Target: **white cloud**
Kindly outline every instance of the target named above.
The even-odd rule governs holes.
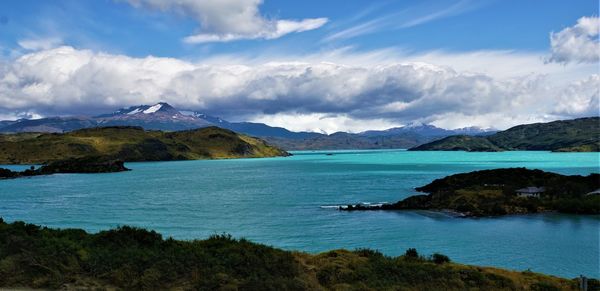
[[[326,42],[339,40],[348,39],[385,30],[392,30],[409,28],[425,24],[440,19],[458,15],[477,8],[483,4],[483,1],[475,3],[469,0],[462,0],[446,7],[439,7],[433,8],[428,5],[417,5],[412,8],[398,11],[374,18],[370,20],[357,24],[345,29],[327,35],[322,41]],[[378,3],[352,18],[355,20],[362,18],[371,12],[384,6],[385,4]]]
[[[144,57],[139,58],[62,47],[54,49],[29,53],[13,61],[0,64],[0,112],[36,112],[44,115],[67,114],[88,114],[110,112],[118,107],[166,101],[179,108],[200,110],[234,120],[259,120],[298,130],[359,131],[373,127],[379,128],[415,121],[431,122],[452,127],[472,125],[500,127],[513,125],[519,121],[577,117],[594,113],[598,106],[598,85],[600,77],[596,74],[575,80],[561,80],[555,76],[560,65],[544,65],[540,55],[521,55],[504,52],[477,52],[454,55],[439,52],[415,56],[403,56],[390,50],[370,52],[362,54],[344,50],[288,59],[275,57],[250,59],[221,57],[197,63],[171,58]],[[523,74],[503,72],[521,64],[535,64],[534,71]],[[479,62],[484,66],[493,66],[495,61],[504,65],[481,73],[476,66],[452,64]],[[569,70],[586,71],[590,65],[573,65]]]
[[[370,130],[382,130],[399,126],[399,123],[384,119],[358,119],[350,117],[346,114],[341,114],[305,113],[299,114],[279,113],[271,115],[262,115],[251,119],[250,121],[282,126],[289,130],[296,131],[308,131],[324,133],[332,133],[342,131],[355,133]]]
[[[559,94],[554,113],[559,115],[582,116],[595,116],[600,115],[600,75],[596,74],[582,80],[573,82],[564,88]]]
[[[22,48],[26,50],[33,51],[42,50],[46,50],[60,46],[62,43],[62,39],[57,37],[47,37],[43,38],[37,38],[23,39],[18,41],[18,45]]]
[[[287,20],[267,19],[260,14],[259,7],[263,0],[180,0],[176,1],[164,0],[127,0],[135,7],[146,7],[163,11],[170,11],[194,18],[200,25],[200,33],[183,38],[185,42],[190,43],[225,42],[246,39],[275,39],[288,34],[317,29],[327,23],[328,18],[313,18],[298,20]]]
[[[409,20],[399,25],[402,28],[407,28],[423,24],[434,21],[441,18],[452,16],[465,12],[474,8],[475,7],[473,3],[469,3],[472,1],[466,0],[461,0],[446,8],[415,18]]]
[[[548,60],[549,62],[566,63],[572,62],[579,63],[597,63],[600,59],[600,44],[598,40],[598,36],[600,31],[600,19],[596,16],[584,17],[578,19],[576,26],[568,27],[557,33],[550,33],[551,51],[551,55]]]

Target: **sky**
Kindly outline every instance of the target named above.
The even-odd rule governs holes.
[[[599,115],[600,83],[599,2],[584,0],[565,1],[471,0],[378,1],[336,0],[321,1],[229,0],[52,0],[0,0],[0,119],[35,118],[55,116],[100,114],[135,105],[167,102],[179,109],[196,110],[232,121],[256,121],[295,130],[326,132],[383,129],[418,122],[429,123],[449,129],[471,126],[503,129],[519,124]]]

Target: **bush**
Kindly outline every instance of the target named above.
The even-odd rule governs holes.
[[[416,249],[414,248],[410,248],[408,249],[407,249],[404,256],[407,258],[418,259],[419,257],[419,255]]]
[[[436,253],[434,253],[431,257],[431,261],[432,261],[436,264],[441,264],[448,263],[450,262],[450,258],[447,256],[442,254]]]
[[[429,260],[424,260],[414,248],[408,249],[403,257],[390,258],[377,251],[366,249],[353,251],[337,250],[315,255],[285,251],[224,235],[215,235],[206,240],[184,241],[165,239],[158,233],[138,228],[125,226],[93,235],[77,229],[54,230],[20,222],[6,224],[0,217],[0,287],[22,286],[32,288],[58,289],[67,284],[78,290],[94,286],[103,289],[108,286],[126,290],[198,289],[203,290],[338,290],[342,289],[367,290],[531,290],[576,289],[576,281],[526,273],[494,274],[494,269],[466,267],[454,263],[451,268],[440,265],[450,261],[445,255],[433,254]],[[590,286],[597,286],[597,281],[590,280]]]

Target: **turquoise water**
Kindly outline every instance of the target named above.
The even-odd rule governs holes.
[[[567,277],[582,275],[600,278],[599,228],[600,216],[581,216],[552,214],[473,219],[452,218],[440,213],[422,211],[388,212],[340,212],[326,206],[362,202],[394,202],[415,193],[413,188],[450,174],[481,169],[522,166],[569,174],[586,174],[599,171],[599,154],[594,153],[503,152],[499,153],[431,152],[397,151],[336,151],[331,157],[320,152],[294,152],[295,156],[285,158],[139,163],[126,164],[134,171],[108,174],[66,174],[0,181],[0,215],[7,221],[20,220],[55,227],[75,227],[95,231],[126,224],[154,229],[167,236],[183,239],[204,238],[212,234],[224,232],[281,248],[317,252],[339,248],[370,247],[391,255],[401,255],[407,248],[414,247],[424,254],[444,253],[457,262],[547,273]]]

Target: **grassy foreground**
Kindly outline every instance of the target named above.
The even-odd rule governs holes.
[[[0,287],[59,288],[63,289],[130,290],[146,289],[201,290],[478,290],[577,290],[577,281],[548,276],[527,271],[518,272],[486,267],[469,266],[452,263],[446,256],[435,254],[429,258],[420,257],[415,249],[408,249],[405,255],[398,257],[387,257],[376,251],[365,249],[352,251],[336,250],[316,255],[282,250],[250,242],[243,239],[237,240],[225,235],[217,235],[205,240],[184,241],[165,239],[156,232],[125,226],[91,235],[80,229],[51,229],[21,222],[6,223],[0,218]],[[590,280],[590,287],[597,288],[598,280]]]
[[[148,131],[144,130],[140,127],[100,127],[79,130],[61,134],[51,133],[34,133],[0,134],[0,164],[38,164],[67,159],[98,156],[121,160],[128,162],[143,161],[192,160],[199,159],[242,158],[285,156],[289,153],[269,145],[259,139],[239,134],[229,130],[216,127],[210,127],[176,132]]]

